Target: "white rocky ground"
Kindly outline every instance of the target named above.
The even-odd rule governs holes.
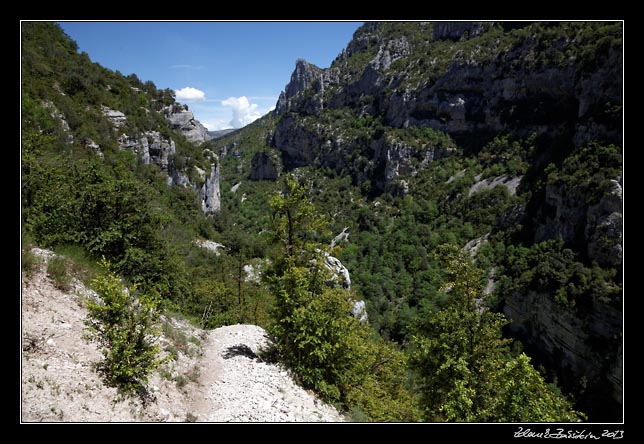
[[[46,274],[44,263],[52,254],[43,250],[35,250],[44,262],[28,282],[23,276],[21,305],[22,321],[21,418],[23,422],[58,421],[83,422],[187,421],[210,422],[292,422],[344,421],[343,417],[332,407],[321,402],[311,393],[296,385],[285,370],[274,364],[264,362],[255,355],[267,342],[264,330],[254,325],[236,325],[205,331],[189,326],[185,321],[169,318],[163,320],[164,334],[158,339],[164,354],[177,356],[167,362],[151,377],[149,387],[156,400],[143,405],[138,399],[118,400],[116,389],[105,386],[93,366],[101,357],[96,345],[83,339],[85,333],[83,321],[87,313],[82,301],[88,290],[76,280],[70,292],[56,289]]]

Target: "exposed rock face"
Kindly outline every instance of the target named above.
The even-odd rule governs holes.
[[[351,284],[350,275],[348,269],[344,266],[340,260],[326,253],[324,255],[324,266],[332,272],[332,277],[325,283],[332,287],[340,286],[342,288],[346,290],[350,290]],[[350,315],[356,318],[361,322],[368,322],[368,317],[365,301],[359,300],[360,301],[351,300],[353,304]],[[346,228],[336,239],[342,236],[346,231],[346,236],[349,236]]]
[[[591,260],[596,260],[600,265],[617,267],[621,267],[622,261],[622,188],[618,180],[612,180],[597,204],[589,204],[591,198],[584,189],[562,185],[547,185],[544,212],[548,213],[544,223],[537,228],[535,235],[535,243],[561,236],[564,241],[586,245],[586,253]]]
[[[623,227],[622,214],[623,210],[622,187],[619,181],[612,180],[608,189],[603,195],[599,203],[588,208],[586,218],[586,225],[584,233],[588,243],[587,254],[600,264],[617,267],[621,267],[623,256]]]
[[[533,356],[537,357],[552,368],[559,368],[558,377],[561,382],[569,387],[580,383],[582,377],[586,379],[589,387],[603,394],[603,398],[592,400],[599,403],[613,402],[616,407],[612,410],[616,416],[607,421],[621,420],[622,388],[623,377],[622,368],[623,360],[621,342],[621,335],[615,337],[615,332],[621,332],[623,327],[621,311],[600,302],[593,302],[592,306],[584,315],[573,308],[558,305],[549,294],[531,292],[527,294],[515,294],[505,300],[504,314],[513,321],[508,327],[522,340]],[[591,405],[586,409],[598,408]]]
[[[183,133],[187,140],[194,143],[201,143],[212,139],[213,138],[203,124],[194,118],[194,114],[185,107],[181,107],[178,109],[166,108],[166,118],[170,123],[173,129],[177,130]]]
[[[140,157],[144,164],[154,163],[163,171],[167,172],[169,165],[169,156],[176,154],[176,146],[174,140],[164,138],[158,131],[149,131],[137,138],[129,136],[123,133],[116,139],[121,149],[128,149],[132,151]]]
[[[342,264],[340,260],[336,258],[325,253],[324,262],[325,267],[330,270],[333,274],[332,278],[326,284],[332,286],[339,285],[343,288],[350,289],[351,284],[350,275],[348,269]]]
[[[278,158],[270,153],[264,152],[258,152],[253,157],[251,161],[251,165],[250,180],[277,180],[279,177],[279,162]]]
[[[406,57],[410,54],[411,48],[406,38],[404,36],[397,39],[390,40],[380,46],[377,54],[375,58],[371,60],[370,64],[376,71],[389,69],[392,63],[402,58]]]
[[[330,246],[333,248],[341,242],[348,242],[349,234],[350,236],[350,231],[349,227],[345,227],[342,231],[342,232],[337,235],[332,241]]]
[[[72,144],[74,140],[74,136],[70,131],[70,127],[63,113],[60,112],[53,102],[49,101],[44,101],[43,106],[49,113],[52,118],[60,123],[62,129],[67,135],[67,143]]]
[[[459,40],[465,37],[466,33],[470,38],[481,34],[494,24],[491,22],[486,23],[484,22],[470,22],[465,21],[461,22],[438,22],[434,23],[433,34],[433,38],[436,40]]]
[[[480,191],[492,189],[498,185],[503,186],[507,188],[510,195],[515,195],[521,180],[522,176],[514,177],[510,177],[507,175],[503,175],[489,179],[481,180],[480,175],[475,177],[477,181],[470,189],[468,192],[468,197]]]
[[[425,145],[421,147],[413,146],[401,141],[394,139],[388,139],[384,146],[385,169],[384,174],[385,184],[389,184],[393,179],[399,176],[413,176],[423,169],[433,161],[442,158],[447,157],[453,154],[454,150],[444,148]],[[419,159],[423,159],[419,162],[413,162]],[[375,153],[379,153],[378,148]]]
[[[97,155],[103,159],[104,155],[101,150],[99,145],[91,139],[88,138],[83,141],[84,146],[88,149],[95,153]]]
[[[211,162],[211,171],[207,178],[204,171],[195,166],[200,181],[192,184],[186,172],[176,167],[171,159],[176,153],[176,144],[171,138],[167,138],[157,131],[147,131],[137,137],[131,136],[124,132],[119,135],[116,140],[121,149],[129,149],[139,157],[144,164],[154,163],[163,171],[167,173],[167,184],[192,188],[199,191],[199,195],[204,213],[209,214],[219,211],[221,205],[220,190],[219,186],[220,178],[219,161],[218,157],[208,150],[203,151]],[[194,120],[192,113],[182,108],[179,112],[166,115],[173,125],[182,125],[181,129],[189,140],[196,142],[204,141],[209,139],[201,140],[197,133],[201,134],[205,129],[198,121]],[[121,112],[102,106],[103,113],[112,123],[115,130],[123,131],[127,130],[127,117]],[[169,113],[170,108],[164,110]]]
[[[205,181],[201,188],[199,196],[202,202],[202,211],[206,214],[211,214],[220,210],[221,206],[220,183],[220,167],[218,163],[211,165],[211,173]]]
[[[226,247],[222,244],[213,241],[207,240],[197,240],[196,239],[195,244],[200,247],[208,250],[213,252],[215,255],[219,256],[220,254],[219,250],[222,249],[226,250]]]
[[[293,74],[278,102],[277,111],[280,118],[269,142],[283,153],[284,167],[291,168],[318,162],[339,171],[347,166],[345,157],[358,153],[368,161],[363,170],[351,172],[356,182],[381,180],[379,188],[385,192],[389,183],[378,176],[387,161],[387,150],[374,153],[374,146],[389,144],[378,134],[370,134],[364,141],[352,131],[348,138],[341,131],[350,124],[342,121],[331,122],[322,118],[325,110],[353,109],[356,116],[377,116],[384,125],[395,128],[426,127],[445,132],[458,142],[480,147],[497,134],[506,132],[525,139],[532,134],[547,138],[564,138],[579,146],[593,139],[621,145],[622,53],[620,48],[611,47],[594,58],[592,70],[582,58],[573,36],[559,39],[552,49],[562,54],[573,53],[570,59],[561,63],[534,63],[534,57],[542,43],[538,34],[520,39],[502,50],[486,41],[486,46],[457,49],[459,42],[450,41],[482,38],[493,28],[509,32],[518,27],[508,24],[465,22],[442,22],[438,23],[416,23],[414,32],[428,37],[422,39],[390,32],[384,23],[367,23],[357,31],[347,48],[328,69],[321,69],[302,60],[298,60]],[[428,75],[439,58],[424,60],[422,69],[417,67],[419,60],[410,58],[411,54],[426,54],[432,41],[437,44],[452,44],[454,49],[446,49],[439,57],[447,59],[436,74]],[[407,153],[392,147],[387,168],[389,177],[403,176],[411,161]],[[361,65],[354,60],[359,52],[366,60]],[[409,81],[413,69],[419,80]],[[494,56],[481,56],[484,51],[492,52]]]
[[[322,70],[316,66],[307,62],[301,58],[296,61],[296,66],[294,72],[292,73],[290,81],[285,90],[279,97],[276,107],[277,113],[282,113],[288,110],[290,99],[294,98],[297,94],[315,86],[318,88],[322,85],[320,84]],[[312,109],[316,109],[315,105]]]
[[[111,121],[115,128],[119,128],[127,123],[127,118],[123,112],[117,110],[113,110],[106,106],[102,105],[101,108],[106,118]]]
[[[368,314],[367,314],[365,301],[355,301],[353,307],[350,314],[361,322],[367,322],[368,320]]]

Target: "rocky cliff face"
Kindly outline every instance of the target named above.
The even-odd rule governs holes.
[[[221,203],[219,183],[220,179],[219,160],[217,156],[207,150],[204,151],[211,164],[211,172],[207,177],[204,171],[198,171],[199,180],[194,183],[190,181],[188,174],[174,165],[172,159],[176,154],[176,144],[172,139],[164,136],[157,131],[147,131],[141,134],[132,136],[125,132],[128,121],[124,113],[102,105],[102,111],[105,117],[112,123],[114,130],[120,133],[116,139],[120,148],[129,150],[136,154],[144,164],[155,164],[168,175],[166,184],[193,188],[196,192],[198,190],[203,212],[209,214],[219,211]],[[187,123],[180,128],[187,138],[195,143],[206,140],[201,140],[201,136],[197,137],[197,133],[201,133],[200,128],[206,131],[200,123],[194,119],[191,112],[184,110],[179,112],[167,115],[168,120]],[[101,150],[98,148],[93,151]]]
[[[202,204],[202,211],[206,214],[211,214],[220,210],[221,206],[220,181],[220,168],[218,163],[213,163],[211,166],[211,172],[204,182],[200,190],[199,194]]]
[[[594,302],[588,311],[581,312],[574,308],[558,305],[549,294],[529,292],[525,294],[516,293],[511,297],[505,299],[504,314],[513,321],[509,326],[511,332],[521,339],[532,356],[549,368],[557,369],[557,376],[561,384],[570,389],[582,392],[588,390],[597,394],[590,399],[586,399],[582,409],[586,412],[593,413],[598,410],[602,410],[604,415],[612,411],[612,416],[606,421],[620,421],[622,408],[623,367],[622,340],[622,311],[600,302]]]
[[[212,137],[206,128],[199,121],[194,118],[194,114],[185,107],[170,106],[164,109],[164,111],[166,118],[170,123],[173,129],[180,131],[184,135],[188,141],[195,143],[202,143],[212,139]]]
[[[278,180],[280,173],[280,167],[278,159],[270,153],[264,152],[259,152],[254,155],[251,161],[251,167],[250,180]]]
[[[623,252],[622,223],[623,202],[622,197],[622,187],[619,180],[613,179],[606,185],[599,202],[593,203],[592,198],[585,189],[576,187],[550,185],[546,186],[545,204],[543,211],[546,215],[545,220],[537,229],[535,235],[535,242],[561,237],[566,242],[585,246],[585,253],[591,261],[597,261],[600,265],[618,268],[622,265]]]
[[[344,154],[358,152],[374,165],[372,169],[351,171],[357,181],[374,178],[373,171],[381,171],[389,159],[389,174],[393,163],[404,165],[412,162],[408,153],[392,161],[392,150],[374,150],[372,144],[388,143],[382,132],[374,131],[363,141],[356,132],[353,122],[362,117],[374,117],[386,128],[428,127],[446,133],[463,145],[479,147],[497,133],[511,133],[522,138],[534,133],[543,138],[562,139],[579,146],[593,139],[621,145],[621,125],[622,57],[621,46],[608,43],[591,55],[582,51],[586,31],[571,26],[562,28],[556,38],[550,36],[549,29],[530,25],[519,29],[494,23],[457,22],[400,24],[368,23],[357,31],[352,42],[328,69],[322,69],[299,59],[291,80],[280,97],[276,111],[280,117],[271,144],[283,152],[285,167],[307,165],[317,160],[326,166],[342,168],[340,151]],[[329,119],[335,111],[351,109],[351,113],[340,120]],[[541,56],[545,45],[551,46],[548,56]],[[386,189],[391,177],[390,173],[380,188]]]

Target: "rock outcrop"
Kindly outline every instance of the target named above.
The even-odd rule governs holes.
[[[211,172],[204,182],[200,190],[199,194],[202,204],[202,211],[206,214],[211,214],[220,210],[221,206],[220,181],[220,167],[218,162],[211,165]]]
[[[340,260],[332,256],[325,254],[324,259],[324,264],[326,268],[332,272],[331,280],[327,281],[327,285],[334,286],[339,285],[340,287],[348,290],[351,286],[351,282],[350,275],[348,269],[344,266]]]
[[[43,101],[42,104],[44,108],[48,111],[50,115],[54,120],[59,122],[62,129],[67,135],[67,143],[71,145],[74,141],[74,138],[70,131],[70,127],[63,113],[59,111],[53,102],[49,101]]]
[[[180,131],[185,136],[188,141],[199,144],[207,141],[213,138],[207,129],[199,121],[195,119],[194,114],[188,110],[187,106],[171,106],[164,109],[166,118],[170,123],[173,129]]]
[[[403,177],[412,161],[407,151],[392,147],[390,151],[375,148],[391,143],[380,133],[362,130],[363,138],[352,123],[359,117],[376,117],[384,127],[402,128],[427,127],[447,133],[455,140],[468,146],[481,147],[495,135],[506,132],[525,139],[534,133],[540,138],[563,139],[578,146],[592,140],[621,145],[622,48],[608,45],[604,52],[598,52],[590,63],[576,45],[579,37],[573,27],[551,46],[551,52],[569,58],[557,64],[549,60],[534,62],[545,34],[537,30],[530,36],[518,33],[516,29],[528,27],[501,23],[455,22],[423,23],[404,24],[411,29],[393,30],[396,24],[368,23],[359,29],[345,51],[326,69],[321,69],[303,60],[298,60],[294,71],[277,104],[278,124],[269,142],[283,153],[284,167],[288,169],[316,162],[339,171],[346,168],[358,183],[369,180],[385,192],[391,182],[379,178],[383,167],[387,168],[389,179],[395,176],[395,168]],[[505,46],[482,39],[492,31],[513,35],[512,43]],[[329,114],[351,108],[351,116],[328,118]],[[458,46],[463,40],[482,41],[480,45]],[[358,164],[346,162],[348,157],[365,159]]]
[[[114,110],[106,106],[101,105],[102,112],[108,120],[112,123],[115,128],[119,128],[123,126],[127,123],[127,118],[123,112],[116,110]]]
[[[323,85],[321,77],[323,70],[312,64],[302,59],[297,59],[295,69],[288,84],[285,89],[280,95],[276,107],[277,113],[283,113],[289,109],[292,99],[307,90],[311,88],[319,90]],[[310,104],[313,112],[321,110],[318,107],[322,104],[319,100],[314,103]]]
[[[139,157],[144,164],[156,164],[159,169],[167,174],[167,185],[190,187],[199,193],[203,212],[209,214],[219,211],[221,206],[219,157],[207,150],[203,151],[210,162],[210,173],[207,177],[204,171],[195,166],[200,180],[194,183],[191,182],[188,174],[173,163],[172,159],[176,154],[176,146],[175,141],[164,136],[159,131],[147,131],[136,136],[131,136],[126,132],[128,128],[128,120],[124,113],[102,105],[103,114],[112,123],[114,130],[120,132],[116,140],[120,148],[130,150]],[[181,107],[182,111],[168,114],[168,119],[174,119],[174,122],[182,122],[184,135],[195,143],[209,139],[202,140],[194,134],[206,131],[201,124],[192,117],[192,113]],[[163,108],[167,112],[172,108]]]
[[[278,180],[280,173],[280,166],[278,157],[272,153],[266,152],[258,152],[253,157],[251,161],[251,165],[250,180]]]
[[[592,203],[593,199],[584,188],[550,184],[546,186],[546,191],[544,208],[545,220],[535,231],[535,242],[561,237],[566,242],[585,246],[588,257],[604,266],[621,267],[623,254],[622,219],[623,206],[622,195],[622,186],[618,180],[611,180],[603,192],[599,202]]]
[[[468,192],[468,196],[471,196],[476,193],[485,190],[490,190],[499,185],[506,187],[510,195],[515,195],[522,177],[520,176],[511,177],[507,175],[503,175],[496,177],[482,180],[480,175],[475,176],[476,183],[472,185]]]

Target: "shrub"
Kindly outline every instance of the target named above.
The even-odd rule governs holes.
[[[31,278],[41,260],[32,252],[31,248],[26,248],[22,250],[22,255],[21,268],[24,275],[27,279]]]
[[[128,291],[117,276],[109,271],[109,263],[103,259],[102,263],[108,271],[92,280],[92,286],[101,300],[87,300],[89,315],[85,322],[89,332],[89,338],[99,344],[102,348],[103,360],[96,366],[107,384],[118,388],[120,393],[126,395],[138,394],[145,401],[148,397],[146,386],[149,374],[162,363],[158,358],[158,348],[153,339],[159,333],[154,326],[159,318],[158,301],[148,295],[138,294],[135,298],[136,288]]]

